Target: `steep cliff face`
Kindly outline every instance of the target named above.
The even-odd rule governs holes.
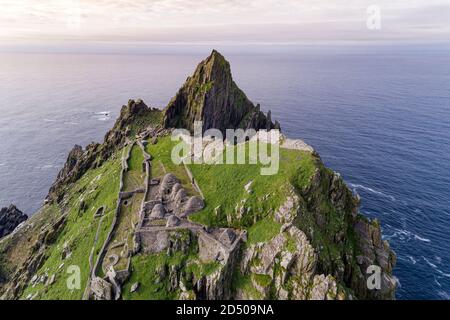
[[[388,299],[394,297],[396,283],[392,273],[396,258],[388,243],[382,240],[380,225],[376,220],[370,221],[359,213],[359,199],[353,195],[339,174],[325,167],[317,153],[302,141],[284,138],[280,147],[280,170],[275,176],[260,176],[260,165],[176,165],[170,160],[174,144],[168,135],[172,126],[193,129],[194,120],[204,120],[204,130],[212,127],[220,129],[237,128],[271,129],[279,126],[249,101],[232,80],[229,63],[214,50],[210,57],[203,61],[163,112],[148,107],[141,101],[130,100],[122,109],[120,116],[101,144],[92,143],[85,148],[74,146],[50,191],[47,203],[16,232],[0,241],[0,294],[7,299],[27,298],[34,299],[79,299],[86,296],[83,292],[67,290],[65,266],[80,265],[83,273],[83,289],[89,289],[93,265],[96,260],[102,266],[100,250],[108,243],[108,235],[124,239],[134,239],[136,217],[149,224],[139,232],[147,232],[141,250],[117,249],[122,240],[112,243],[107,262],[129,259],[126,279],[119,281],[122,288],[114,293],[125,299]],[[170,220],[163,211],[156,219],[145,219],[145,208],[157,198],[168,207],[173,218],[174,211],[167,194],[167,186],[159,188],[168,172],[180,177],[176,190],[182,189],[191,196],[202,196],[202,207],[174,229],[166,229]],[[381,281],[379,289],[368,288],[370,266],[379,267]],[[162,251],[152,252],[153,230],[156,235],[157,247],[164,243]],[[136,192],[121,204],[122,188]],[[94,279],[102,285],[109,279],[98,277]],[[118,220],[120,226],[112,228]],[[150,191],[156,188],[160,193]]]
[[[127,140],[132,137],[146,126],[159,123],[161,119],[161,111],[147,106],[142,100],[129,100],[127,105],[124,105],[121,110],[120,115],[113,127],[106,135],[102,144],[92,142],[84,149],[80,146],[76,145],[70,152],[66,162],[64,166],[59,173],[55,181],[50,188],[47,200],[55,200],[60,201],[64,194],[64,188],[70,184],[78,180],[87,170],[101,166],[113,153],[124,145]]]
[[[20,211],[16,206],[11,204],[9,207],[2,208],[0,211],[0,238],[1,238],[13,232],[16,227],[23,222],[29,217]]]
[[[396,262],[395,254],[391,249],[388,242],[381,239],[381,227],[376,220],[370,221],[359,213],[359,198],[354,196],[348,188],[340,175],[325,167],[318,157],[317,167],[307,186],[300,185],[294,180],[292,181],[302,200],[298,209],[299,213],[294,222],[297,226],[305,232],[318,253],[318,271],[332,275],[337,281],[351,290],[353,295],[360,299],[389,299],[394,298],[396,282],[391,273]],[[372,290],[368,288],[367,281],[372,272],[368,269],[370,265],[380,268],[380,289]]]
[[[260,111],[260,107],[254,105],[238,87],[233,80],[229,64],[221,54],[214,50],[210,56],[199,64],[192,76],[188,78],[176,95],[170,102],[165,110],[164,121],[166,127],[177,128],[186,128],[193,131],[193,127],[194,121],[203,121],[203,131],[212,128],[220,129],[223,133],[227,129],[243,128],[264,129],[272,129],[280,125],[272,122],[270,112],[266,115]]]

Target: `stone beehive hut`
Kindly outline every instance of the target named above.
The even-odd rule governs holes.
[[[204,208],[204,202],[200,197],[196,196],[193,196],[189,198],[184,207],[184,209],[182,213],[182,216],[185,217],[191,214],[201,210]]]
[[[151,212],[150,217],[152,219],[160,219],[164,218],[165,214],[165,210],[163,205],[161,204],[156,204],[153,208]]]
[[[172,192],[172,188],[175,184],[179,184],[180,182],[176,176],[171,173],[167,173],[163,178],[163,179],[160,185],[160,194],[162,195],[169,194]]]

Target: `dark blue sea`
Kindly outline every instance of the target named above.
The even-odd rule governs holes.
[[[326,164],[342,175],[352,189],[362,197],[362,213],[381,221],[384,235],[398,255],[398,263],[394,272],[399,281],[397,299],[450,299],[450,49],[443,47],[372,46],[368,47],[330,46],[311,46],[265,50],[223,48],[222,53],[229,59],[236,82],[255,103],[260,103],[263,110],[272,110],[273,118],[279,120],[288,136],[301,138],[315,147]],[[86,145],[92,141],[101,141],[106,131],[113,125],[121,106],[130,98],[141,98],[150,105],[161,107],[167,103],[201,59],[208,55],[211,48],[200,47],[188,50],[173,48],[132,54],[0,53],[0,208],[12,202],[30,216],[39,208],[52,182],[74,144]]]

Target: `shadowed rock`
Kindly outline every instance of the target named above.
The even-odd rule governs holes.
[[[279,124],[271,122],[270,111],[267,116],[261,111],[259,105],[255,106],[233,80],[229,62],[217,51],[213,50],[210,56],[200,63],[197,67],[193,75],[187,79],[185,83],[168,105],[165,110],[164,119],[164,123],[167,128],[185,128],[193,132],[194,121],[203,121],[203,132],[210,128],[215,128],[221,130],[224,134],[226,129],[246,128],[261,129],[268,129],[279,128]]]
[[[2,208],[0,211],[0,238],[5,236],[13,232],[16,227],[23,222],[28,219],[28,216],[21,212],[15,205],[12,204],[8,207]]]

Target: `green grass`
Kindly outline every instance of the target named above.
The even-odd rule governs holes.
[[[280,165],[278,173],[271,175],[261,175],[261,164],[239,164],[189,165],[206,199],[206,207],[201,211],[191,216],[192,220],[205,225],[226,227],[247,228],[253,225],[256,221],[261,220],[269,216],[278,209],[285,200],[290,188],[290,181],[295,178],[297,183],[308,184],[309,178],[306,174],[296,178],[298,172],[304,166],[310,167],[314,166],[313,157],[310,153],[294,150],[280,149]],[[239,219],[236,212],[236,207],[245,207],[244,215]],[[244,186],[253,181],[250,194],[245,191]],[[247,160],[249,147],[247,142],[246,147]],[[231,215],[231,224],[227,218],[227,215]],[[221,206],[217,215],[215,208]]]
[[[201,211],[189,217],[195,222],[210,226],[247,228],[271,215],[285,200],[291,183],[304,186],[308,185],[311,176],[315,168],[314,158],[310,153],[296,150],[280,149],[280,165],[278,173],[274,175],[261,176],[261,168],[266,166],[259,164],[249,164],[249,147],[248,142],[245,146],[246,150],[246,164],[192,164],[188,165],[201,189],[205,197],[206,207]],[[156,145],[149,144],[146,150],[153,156],[152,167],[152,177],[162,177],[165,172],[172,172],[179,178],[189,194],[195,193],[183,166],[174,164],[171,157],[173,147],[178,143],[173,141],[168,136],[159,139]],[[236,206],[246,208],[241,219],[236,218]],[[244,190],[244,186],[251,181],[253,181],[250,194]],[[231,217],[231,224],[227,220],[227,215]],[[217,216],[215,209],[220,206]],[[234,151],[237,147],[231,147]],[[276,224],[270,227],[275,228]]]
[[[247,245],[251,245],[260,242],[265,242],[269,241],[275,237],[280,232],[281,224],[280,224],[269,218],[265,218],[257,222],[251,226],[248,230],[248,238]]]
[[[243,275],[242,273],[238,272],[234,272],[233,285],[233,291],[234,291],[240,290],[246,293],[246,297],[245,298],[257,300],[261,300],[264,298],[262,294],[258,291],[254,287],[251,279],[252,275]]]
[[[100,218],[94,218],[94,214],[98,208],[102,206],[106,207],[102,224],[100,228],[98,240],[95,244],[94,263],[100,248],[110,227],[116,205],[119,183],[120,169],[120,157],[116,154],[115,159],[105,162],[101,167],[87,172],[80,180],[70,187],[68,192],[70,196],[68,205],[70,209],[65,227],[55,243],[50,246],[47,251],[47,259],[38,271],[37,275],[43,275],[46,271],[49,275],[56,274],[56,281],[53,285],[45,287],[41,284],[27,287],[23,293],[22,298],[39,291],[38,299],[56,300],[81,299],[89,276],[89,256],[93,246]],[[81,289],[68,290],[66,281],[69,275],[66,271],[69,265],[75,265],[79,267],[81,272]],[[62,261],[61,254],[65,242],[67,241],[72,253],[70,257]],[[82,198],[88,206],[87,212],[82,213],[77,212]],[[63,262],[65,267],[58,268]]]
[[[198,279],[202,275],[206,275],[216,271],[220,264],[215,263],[202,264],[198,259],[198,246],[193,237],[188,251],[185,255],[180,251],[175,252],[171,255],[167,255],[165,251],[158,254],[145,255],[141,254],[132,257],[131,262],[131,276],[123,286],[122,295],[123,299],[128,300],[164,300],[177,299],[181,291],[178,288],[173,291],[169,291],[169,268],[172,266],[177,266],[179,270],[184,270],[186,275],[191,274]],[[157,270],[161,268],[165,268],[166,272],[166,276],[157,284],[158,275]],[[190,231],[186,230],[180,230],[175,232],[183,238],[190,237]],[[130,293],[131,286],[135,283],[140,283],[139,290],[134,293]]]
[[[145,172],[143,170],[142,163],[144,159],[142,151],[138,145],[133,145],[130,155],[130,157],[128,160],[128,164],[129,168],[124,177],[124,191],[133,191],[138,188],[142,188],[145,176]]]
[[[134,227],[138,221],[139,215],[138,215],[144,195],[143,193],[136,193],[131,198],[127,199],[128,205],[122,204],[120,210],[117,223],[111,241],[110,246],[119,243],[127,243],[129,249],[133,248],[133,237]],[[144,187],[144,183],[145,173],[142,169],[142,163],[144,159],[142,150],[136,143],[132,148],[128,162],[129,170],[124,173],[124,179],[126,188],[125,190],[129,191]],[[126,269],[128,262],[128,258],[121,257],[120,253],[124,247],[121,247],[107,250],[105,257],[107,257],[112,254],[116,254],[120,257],[118,263],[114,266],[115,270],[122,270]]]
[[[183,165],[177,165],[173,162],[171,157],[172,149],[178,142],[171,141],[171,136],[167,136],[158,139],[158,143],[154,145],[149,143],[146,147],[146,151],[153,157],[152,163],[151,174],[152,178],[162,178],[166,172],[169,173],[173,173],[178,178],[188,194],[189,195],[196,195],[197,193],[194,189],[188,176]]]
[[[145,113],[147,114],[142,115],[134,120],[132,124],[130,129],[133,136],[143,129],[148,126],[155,126],[161,124],[163,117],[163,112],[160,110],[152,110],[152,111]]]
[[[314,156],[309,153],[296,150],[280,149],[280,168],[277,174],[270,176],[260,175],[261,164],[211,165],[189,165],[205,196],[206,207],[201,211],[191,216],[193,221],[212,226],[244,228],[248,230],[248,245],[260,242],[267,242],[279,233],[281,225],[273,221],[273,212],[281,206],[291,189],[291,183],[299,189],[307,187],[316,167]],[[56,281],[52,286],[46,287],[40,284],[25,289],[22,298],[39,291],[39,299],[80,299],[83,294],[89,274],[89,255],[93,245],[95,249],[94,263],[110,228],[117,200],[120,172],[120,151],[113,159],[106,162],[100,167],[94,170],[89,170],[80,180],[70,187],[68,205],[69,211],[66,225],[56,242],[49,247],[46,261],[36,274],[57,274]],[[221,266],[217,262],[201,263],[198,259],[198,248],[195,243],[187,254],[177,252],[168,257],[165,252],[157,255],[136,255],[131,260],[132,271],[131,277],[124,286],[123,293],[124,299],[177,299],[180,291],[168,292],[168,278],[157,284],[155,270],[162,265],[178,265],[196,278],[213,273]],[[162,177],[166,171],[176,175],[190,194],[196,193],[190,182],[183,165],[175,165],[171,159],[172,148],[177,144],[168,137],[161,137],[156,145],[148,144],[146,150],[153,156],[152,167],[152,177]],[[114,239],[131,241],[132,227],[143,196],[139,194],[134,196],[129,205],[122,208],[122,213]],[[129,161],[129,170],[125,176],[127,188],[132,189],[143,186],[144,173],[142,171],[143,156],[139,146],[134,146]],[[251,275],[244,276],[236,272],[233,282],[234,288],[243,288],[252,298],[260,298],[261,294],[253,288]],[[66,281],[68,275],[65,269],[70,265],[78,265],[81,270],[81,290],[67,290]],[[65,241],[69,244],[73,255],[64,261],[61,260],[61,252]],[[105,214],[99,228],[99,219],[92,217],[99,206],[106,206]],[[138,292],[131,294],[129,290],[134,282],[138,282],[142,285]],[[83,198],[88,208],[85,213],[79,213],[80,202]],[[236,206],[245,208],[241,219],[237,219]],[[253,180],[250,194],[244,190],[244,185]],[[304,226],[309,226],[312,220],[303,220]],[[98,228],[99,230],[98,242],[93,241]],[[65,267],[58,271],[58,267],[63,261]],[[324,204],[323,210],[328,210],[328,204]],[[258,277],[258,283],[267,281]],[[343,221],[338,221],[336,227]],[[288,249],[293,250],[292,244]]]
[[[266,287],[270,285],[272,281],[272,279],[269,275],[261,274],[253,274],[250,276],[252,276],[254,280],[258,285],[262,287]]]

